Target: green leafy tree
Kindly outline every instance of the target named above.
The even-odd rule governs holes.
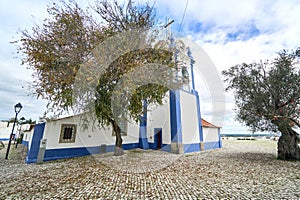
[[[18,46],[18,52],[23,53],[22,64],[25,64],[34,70],[33,77],[34,82],[31,86],[32,92],[38,98],[46,99],[48,102],[47,108],[55,113],[60,114],[64,111],[69,109],[72,104],[72,88],[75,77],[78,70],[87,57],[89,53],[98,43],[102,41],[104,36],[103,31],[99,25],[88,13],[83,11],[76,3],[68,4],[62,1],[62,5],[57,4],[49,5],[47,10],[49,17],[44,20],[42,25],[36,25],[31,31],[25,30],[21,32],[21,39],[15,42]]]
[[[222,72],[228,85],[226,90],[233,90],[235,97],[237,119],[241,122],[245,123],[253,132],[258,131],[280,131],[281,135],[278,142],[278,159],[300,159],[299,138],[297,132],[292,128],[296,126],[300,127],[299,118],[300,120],[300,75],[299,64],[300,48],[296,52],[289,52],[285,50],[278,53],[278,57],[271,61],[247,64],[245,63],[236,65],[227,70]]]
[[[102,42],[111,37],[123,32],[137,30],[147,30],[155,25],[155,9],[147,3],[144,5],[136,5],[130,0],[125,4],[121,5],[116,1],[110,2],[106,0],[100,0],[95,3],[94,11],[100,16],[100,23],[94,17],[86,11],[84,11],[74,2],[70,4],[65,2],[61,5],[55,4],[48,8],[49,19],[48,17],[41,26],[33,27],[32,32],[26,31],[22,31],[22,38],[17,42],[19,51],[25,54],[23,64],[29,65],[35,72],[33,75],[35,83],[32,87],[36,96],[48,100],[47,108],[51,111],[57,111],[59,114],[71,108],[74,102],[72,95],[76,78],[82,65],[88,65],[90,60],[106,61],[111,55],[106,55],[105,51],[110,51],[110,49],[99,49],[104,53],[97,57],[90,53],[99,46]],[[115,87],[120,79],[127,73],[138,66],[149,63],[159,63],[173,68],[174,64],[173,59],[173,54],[169,51],[162,49],[161,50],[150,48],[155,39],[155,34],[150,38],[146,31],[141,31],[129,38],[132,44],[134,41],[143,42],[145,47],[150,47],[129,52],[120,56],[112,62],[99,79],[90,79],[95,72],[91,66],[84,74],[85,82],[94,82],[96,85],[96,93],[91,97],[92,103],[89,101],[83,103],[78,109],[83,113],[92,109],[95,111],[97,120],[102,126],[112,125],[116,135],[116,154],[122,154],[122,140],[117,118],[123,114],[138,122],[141,115],[145,110],[141,102],[146,101],[150,104],[162,104],[162,101],[168,89],[164,86],[155,83],[151,83],[144,85],[139,85],[126,100],[126,105],[117,105],[122,111],[117,114],[112,112],[112,101]],[[121,49],[125,50],[129,47],[121,42],[123,41],[118,41],[111,45],[113,49]],[[89,92],[85,90],[81,90],[81,96],[77,96],[77,98],[89,96]],[[166,47],[167,44],[161,43],[157,43],[158,46]],[[139,76],[146,76],[142,72]],[[136,40],[136,36],[141,39]],[[127,82],[127,87],[131,84]],[[170,75],[169,71],[166,75]]]

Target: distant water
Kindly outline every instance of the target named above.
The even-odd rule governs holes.
[[[279,135],[275,134],[268,133],[266,134],[221,134],[221,137],[272,137],[277,136]]]

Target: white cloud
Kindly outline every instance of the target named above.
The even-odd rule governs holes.
[[[244,62],[249,63],[262,60],[271,59],[275,56],[277,52],[283,49],[296,49],[299,45],[300,26],[298,26],[300,17],[300,2],[296,0],[287,1],[283,0],[279,0],[275,1],[271,0],[262,1],[258,0],[247,0],[243,1],[235,0],[222,1],[214,0],[189,0],[187,10],[184,21],[184,29],[204,50],[212,60],[219,72],[225,70],[234,65]],[[170,3],[168,0],[159,0],[157,3],[159,13],[167,13],[171,19],[175,19],[176,23],[174,27],[176,31],[181,20],[186,1],[178,1]],[[246,128],[240,124],[234,121],[234,100],[231,93],[226,93],[226,110],[224,127],[224,131],[247,132]],[[202,115],[207,118],[211,118],[211,112],[212,108],[211,101],[211,93],[215,90],[209,90],[207,85],[200,82],[198,87],[201,98]]]
[[[299,46],[300,26],[299,27],[300,11],[300,2],[297,0],[267,0],[263,1],[259,0],[229,0],[225,1],[215,0],[188,0],[188,5],[183,24],[182,32],[190,35],[203,49],[207,53],[218,72],[219,76],[221,71],[229,67],[242,62],[250,62],[262,60],[274,57],[277,52],[283,49],[294,49]],[[0,16],[2,20],[0,22],[0,65],[1,70],[0,79],[0,83],[1,91],[0,96],[1,100],[0,109],[1,113],[7,113],[18,100],[24,102],[24,113],[38,115],[43,112],[45,103],[40,101],[35,101],[31,98],[26,98],[27,92],[21,88],[24,82],[32,80],[30,75],[31,71],[26,70],[24,66],[19,66],[19,60],[14,60],[12,55],[15,51],[15,48],[9,44],[13,37],[17,37],[16,33],[19,28],[23,29],[32,27],[36,23],[40,23],[47,15],[45,6],[53,1],[43,1],[33,0],[29,1],[11,0],[11,1],[0,1]],[[186,3],[186,0],[157,0],[156,5],[158,16],[162,17],[161,22],[165,22],[165,16],[175,20],[173,27],[177,31],[181,21]],[[204,81],[196,84],[201,98],[202,113],[204,117],[211,118],[211,96],[214,89],[208,87],[208,81]],[[234,114],[233,112],[234,102],[231,94],[227,93],[225,101],[226,110],[224,127],[231,127],[231,130],[241,130],[240,125],[233,120]],[[80,5],[88,5],[90,1],[80,1]],[[0,118],[4,119],[9,116],[1,114]],[[4,89],[3,85],[10,85]],[[206,66],[207,63],[200,62]],[[201,70],[203,66],[199,66]]]

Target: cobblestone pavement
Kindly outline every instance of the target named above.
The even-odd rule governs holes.
[[[272,198],[300,199],[300,162],[282,161],[276,159],[276,142],[259,140],[252,141],[223,140],[224,148],[208,151],[183,155],[176,155],[164,152],[151,150],[147,151],[139,150],[126,151],[125,155],[118,157],[113,157],[111,153],[43,163],[44,164],[24,164],[24,149],[18,146],[18,149],[12,148],[9,160],[4,160],[5,149],[0,150],[0,199],[119,199],[166,199],[233,198],[246,199],[251,198],[268,199]]]

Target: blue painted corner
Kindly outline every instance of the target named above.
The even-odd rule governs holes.
[[[221,149],[223,145],[222,144],[222,140],[220,132],[220,128],[218,128],[219,144],[219,146]]]
[[[148,143],[149,145],[149,149],[155,149],[154,146],[155,146],[154,143],[150,142]]]
[[[45,125],[45,123],[43,123],[35,125],[35,129],[34,130],[32,139],[31,144],[31,146],[29,148],[28,154],[26,158],[26,162],[29,163],[33,162],[31,161],[36,161],[38,154],[40,146],[40,141],[43,137]]]
[[[174,142],[182,143],[182,129],[181,116],[180,99],[180,95],[179,90],[175,90],[175,91],[170,90],[169,94],[170,96],[170,118],[171,136],[171,140]]]
[[[149,149],[149,147],[147,135],[147,102],[145,99],[143,102],[143,114],[140,118],[139,136],[139,148],[144,149]]]
[[[171,152],[171,145],[169,144],[162,144],[162,146],[161,150],[168,152]]]

